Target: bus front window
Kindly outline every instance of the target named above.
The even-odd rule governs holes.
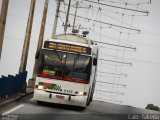
[[[91,64],[91,58],[88,56],[86,56],[78,54],[67,54],[65,66],[65,71],[64,69],[65,73],[64,76],[64,80],[68,80],[80,82],[88,83],[90,78]]]
[[[37,73],[38,73],[37,75],[39,76],[53,78],[62,79],[62,60],[61,58],[62,54],[61,52],[57,52],[52,50],[53,51],[46,50],[42,50],[40,57],[40,63]]]
[[[69,53],[61,52],[53,50],[42,50],[40,57],[40,62],[38,67],[37,76],[44,77],[59,79],[63,79],[64,80],[76,82],[89,83],[91,68],[91,57],[78,54]]]

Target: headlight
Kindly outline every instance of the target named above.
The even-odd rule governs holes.
[[[44,89],[44,86],[40,85],[39,84],[38,89]]]
[[[84,92],[79,92],[78,95],[83,96],[84,94]]]
[[[81,92],[77,91],[74,93],[80,96],[86,96],[87,94],[87,92]]]

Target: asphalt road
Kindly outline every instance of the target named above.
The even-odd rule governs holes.
[[[46,103],[41,105],[39,105],[32,99],[33,95],[34,94],[32,94],[25,97],[7,105],[0,108],[1,119],[6,120],[33,120],[130,120],[155,120],[159,120],[160,114],[159,112],[141,109],[128,106],[125,106],[113,104],[99,101],[94,101],[84,110],[81,109],[73,106],[69,106],[54,104],[50,104]]]

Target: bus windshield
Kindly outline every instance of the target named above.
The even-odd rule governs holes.
[[[70,81],[76,82],[89,83],[90,76],[91,70],[91,57],[83,55],[71,53],[62,52],[54,50],[42,50],[40,55],[38,68],[37,71],[37,76],[51,78]]]

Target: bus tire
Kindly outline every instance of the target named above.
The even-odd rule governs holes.
[[[44,103],[41,101],[37,101],[38,106],[39,105],[42,105]]]
[[[90,96],[88,96],[86,105],[90,105]]]
[[[92,89],[90,98],[90,102],[92,102],[93,98],[93,96],[94,90]]]
[[[90,98],[90,102],[92,102],[93,98],[93,92]]]
[[[92,102],[93,98],[94,91],[95,87],[95,84],[93,84],[93,85],[90,98],[90,102]]]
[[[85,107],[80,107],[80,110],[85,110],[86,109],[86,105]]]
[[[89,102],[88,100],[86,105],[90,105],[90,100]]]

